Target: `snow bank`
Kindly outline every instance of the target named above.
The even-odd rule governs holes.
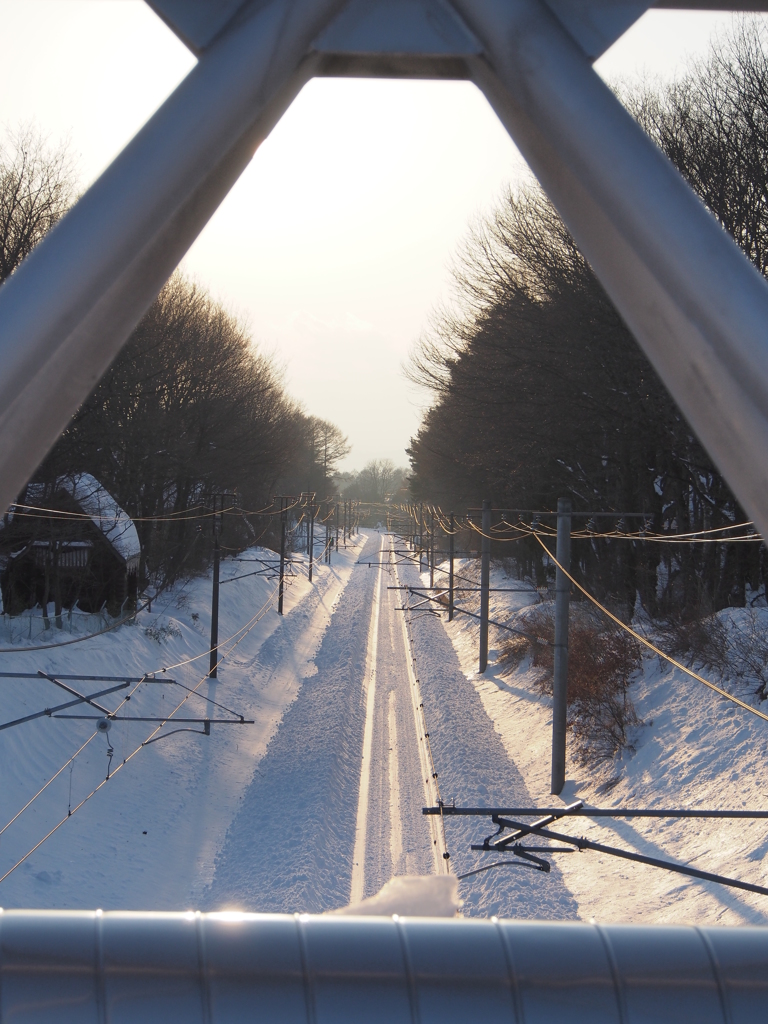
[[[306,579],[306,556],[295,554],[297,575],[287,580],[284,619],[276,616],[276,581],[261,575],[245,575],[264,567],[254,559],[277,562],[276,553],[257,547],[221,562],[219,637],[222,657],[217,680],[207,680],[211,592],[210,576],[179,583],[131,623],[87,641],[37,652],[20,650],[0,656],[0,672],[152,677],[137,689],[120,713],[135,720],[114,722],[108,736],[95,734],[96,719],[58,719],[45,716],[0,732],[0,876],[63,820],[57,831],[0,885],[0,905],[7,907],[137,909],[186,909],[195,906],[212,877],[216,855],[268,743],[284,713],[314,669],[313,659],[362,543],[333,555],[333,565],[316,564],[313,586]],[[71,699],[45,679],[0,679],[0,724]],[[233,718],[232,712],[254,721],[253,725],[212,724],[210,736],[194,721],[167,728],[191,729],[142,747],[157,725],[134,719],[166,715],[187,697],[176,718]],[[298,615],[303,619],[298,639],[291,641],[291,656],[275,665],[263,664],[258,656],[265,641]],[[7,824],[81,747],[81,752],[12,824]],[[66,816],[105,778],[112,744],[111,780],[71,816]],[[90,694],[112,685],[108,682],[68,681],[68,685]],[[114,710],[128,689],[98,698],[107,707]],[[45,636],[52,642],[70,640],[69,633],[51,630]],[[98,710],[78,705],[64,713],[98,715]],[[188,696],[188,689],[202,682],[198,695]]]
[[[456,917],[461,905],[458,896],[458,879],[452,875],[435,876],[402,876],[393,878],[374,896],[330,913],[341,915],[366,916],[370,915],[387,916]]]
[[[654,656],[647,656],[629,693],[644,724],[634,737],[634,748],[597,773],[567,761],[567,783],[559,798],[550,795],[551,701],[534,687],[534,677],[526,663],[505,674],[498,661],[502,632],[490,627],[488,670],[482,675],[477,674],[478,623],[465,615],[449,623],[442,621],[460,658],[464,672],[478,692],[493,728],[498,733],[511,760],[517,765],[535,802],[540,806],[566,805],[577,798],[595,806],[767,809],[768,724],[742,710]],[[592,853],[560,855],[556,861],[577,901],[582,918],[608,922],[718,924],[768,924],[768,898]],[[768,830],[762,821],[709,821],[593,820],[582,818],[562,829],[601,842],[684,863],[764,886],[768,885]],[[502,619],[538,600],[534,591],[527,594],[491,594],[491,618]],[[519,585],[494,564],[491,587]],[[457,571],[472,577],[475,566],[457,566]],[[746,700],[749,690],[743,682],[737,696]]]

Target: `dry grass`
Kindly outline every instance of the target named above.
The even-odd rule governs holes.
[[[726,671],[729,649],[728,632],[721,620],[715,616],[686,620],[670,616],[655,626],[654,639],[661,650],[690,666],[695,663],[705,669],[713,669],[720,673]]]
[[[568,690],[568,725],[574,740],[577,759],[581,765],[592,766],[611,760],[624,749],[632,749],[631,730],[641,724],[628,693],[632,675],[641,665],[639,645],[624,632],[582,606],[576,605],[571,608],[569,629]],[[508,668],[517,667],[527,655],[532,668],[538,670],[537,687],[551,695],[554,657],[554,609],[550,603],[538,607],[526,617],[524,628],[529,637],[515,636],[503,642],[501,661]]]
[[[748,609],[738,620],[725,621],[715,614],[683,622],[668,618],[656,630],[656,642],[666,652],[676,657],[690,667],[696,666],[710,672],[721,683],[729,680],[746,688],[762,700],[768,699],[768,639],[763,618],[753,609]]]

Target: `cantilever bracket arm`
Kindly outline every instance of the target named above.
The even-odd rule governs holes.
[[[95,703],[95,698],[120,690],[124,689],[130,685],[127,681],[89,695],[80,695],[75,699],[62,704],[39,711],[12,721],[0,724],[0,731],[46,716],[51,717],[60,717],[56,713],[82,703],[88,703],[102,711],[100,706]],[[108,717],[112,717],[113,713],[103,708]],[[74,693],[77,691],[68,691]]]

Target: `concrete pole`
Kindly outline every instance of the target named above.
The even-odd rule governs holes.
[[[284,499],[281,499],[281,543],[280,556],[279,579],[278,614],[283,615],[284,584],[285,551],[286,545],[286,513],[284,505]]]
[[[430,541],[430,588],[434,588],[435,560],[435,523],[434,510],[430,512],[431,518]]]
[[[314,544],[314,508],[313,501],[310,499],[309,508],[309,521],[308,525],[309,541],[309,557],[308,578],[310,583],[312,583]]]
[[[570,581],[563,571],[556,568],[555,634],[554,643],[553,711],[551,793],[560,794],[565,781],[568,653],[568,632]],[[570,572],[571,499],[561,497],[558,503],[556,559],[564,569]]]
[[[488,653],[488,631],[490,579],[490,541],[491,519],[491,502],[484,499],[483,505],[481,526],[482,530],[481,557],[480,625],[479,673],[484,673],[487,667]]]
[[[449,558],[449,593],[448,620],[452,622],[454,609],[454,513],[450,512]]]
[[[422,566],[424,544],[423,541],[424,527],[423,502],[419,506],[419,566],[420,573]]]
[[[218,650],[219,587],[220,567],[220,553],[219,530],[216,515],[216,497],[214,497],[214,515],[213,519],[214,527],[213,577],[212,590],[211,623],[209,677],[213,679],[217,678]]]

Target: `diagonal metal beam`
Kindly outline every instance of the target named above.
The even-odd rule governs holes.
[[[207,50],[195,68],[85,195],[0,290],[0,508],[7,508],[121,348],[129,334],[285,109],[313,72],[313,59],[305,59],[310,43],[340,5],[340,0],[274,0],[257,5],[249,17],[243,16]]]
[[[0,724],[0,731],[46,716],[53,717],[58,717],[54,714],[60,711],[85,702],[91,704],[95,707],[100,707],[93,702],[95,698],[123,689],[130,685],[127,681],[99,691],[89,695],[80,696],[76,699],[2,724]]]
[[[97,703],[91,698],[99,695],[85,696],[77,690],[64,683],[59,679],[40,670],[38,672],[39,676],[46,679],[77,698],[79,702],[85,702],[97,709],[107,716],[112,716],[113,712],[109,709]],[[122,686],[112,688],[114,689],[125,688]]]
[[[565,221],[615,305],[735,493],[764,536],[768,536],[768,285],[594,71],[587,57],[541,0],[452,0],[488,54],[471,61],[474,81],[481,87]]]

